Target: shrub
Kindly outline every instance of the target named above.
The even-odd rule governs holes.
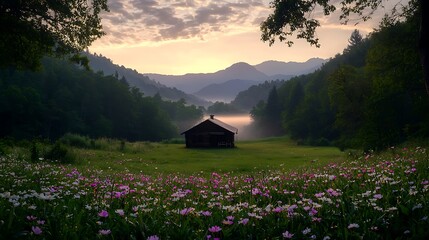
[[[0,142],[0,156],[6,155],[7,153],[7,148],[6,144],[5,144],[2,142]]]
[[[59,141],[57,141],[45,155],[45,159],[55,162],[64,163],[71,163],[75,162],[76,156]]]
[[[107,138],[99,138],[95,140],[93,144],[93,148],[102,150],[115,151],[119,148],[116,147],[115,149],[115,145],[119,143],[116,143],[119,141]]]
[[[126,144],[125,140],[121,140],[120,143],[119,151],[124,152],[125,150],[125,144]]]
[[[39,159],[40,153],[39,155],[39,150],[36,144],[36,142],[33,142],[33,143],[30,150],[30,161],[34,163],[38,161]]]
[[[71,146],[81,148],[90,148],[93,146],[90,138],[86,136],[82,136],[78,134],[66,133],[60,140],[60,142],[69,146]]]

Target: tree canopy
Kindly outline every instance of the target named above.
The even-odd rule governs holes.
[[[86,59],[81,57],[77,54],[85,49],[95,40],[104,35],[102,28],[100,14],[103,11],[108,11],[107,0],[96,0],[40,1],[14,0],[1,0],[0,5],[0,48],[0,67],[11,67],[21,69],[27,69],[34,70],[41,66],[41,58],[46,55],[61,56],[68,55],[71,60],[87,65]]]
[[[188,106],[182,101],[177,102],[165,101],[158,95],[152,98],[144,96],[137,88],[129,86],[126,79],[117,75],[105,75],[101,72],[86,71],[73,64],[61,59],[45,57],[42,61],[43,67],[40,71],[11,71],[7,69],[0,69],[0,133],[0,138],[10,137],[16,139],[28,139],[39,138],[55,140],[67,133],[79,134],[95,138],[104,137],[131,140],[129,141],[144,140],[156,141],[179,136],[178,131],[187,128],[202,118],[202,110],[194,106]]]
[[[396,145],[407,140],[421,140],[426,141],[429,134],[429,116],[428,112],[429,104],[426,93],[423,87],[422,69],[419,65],[419,52],[416,45],[419,35],[419,19],[417,15],[411,15],[403,21],[385,25],[376,30],[366,38],[361,39],[357,32],[353,32],[349,40],[349,44],[342,54],[338,54],[313,73],[295,77],[285,82],[277,88],[277,105],[281,108],[270,108],[277,111],[268,111],[269,99],[255,106],[252,111],[253,125],[263,129],[272,130],[274,120],[266,121],[269,116],[274,116],[281,124],[282,129],[274,131],[264,131],[263,134],[287,134],[299,143],[314,145],[324,145],[331,144],[342,148],[381,149]]]
[[[261,38],[264,42],[268,41],[271,46],[277,39],[281,42],[285,41],[290,47],[294,43],[290,38],[295,35],[299,39],[304,39],[312,45],[320,48],[320,44],[316,34],[316,28],[320,26],[320,23],[312,13],[317,9],[321,8],[324,15],[330,15],[339,8],[341,13],[339,19],[343,23],[347,23],[352,15],[357,15],[359,19],[365,21],[370,19],[375,10],[382,6],[385,1],[379,0],[343,0],[339,1],[331,0],[273,0],[270,7],[273,8],[273,12],[260,26],[262,33]],[[410,0],[407,6],[403,6],[400,12],[396,7],[392,11],[391,19],[388,20],[393,22],[392,18],[398,17],[403,17],[412,14],[418,15],[420,19],[420,29],[419,44],[421,63],[423,70],[427,94],[429,94],[429,1],[425,0]]]

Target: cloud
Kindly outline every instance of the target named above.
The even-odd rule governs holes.
[[[131,46],[152,44],[175,40],[196,39],[208,39],[217,33],[228,34],[237,34],[247,32],[258,32],[260,23],[274,10],[269,8],[269,0],[146,0],[108,0],[110,12],[103,13],[102,18],[103,29],[107,34],[101,39],[96,44],[111,45],[127,45]],[[379,16],[384,15],[393,3],[388,2],[386,8],[380,8],[374,15],[374,21],[367,22],[354,26],[353,21],[346,26],[340,24],[339,18],[340,14],[338,0],[331,1],[337,4],[337,12],[325,17],[321,8],[316,8],[310,15],[320,21],[322,27],[343,29],[358,28],[370,32],[379,22]],[[410,0],[397,0],[391,2],[404,1],[408,2]]]
[[[264,17],[268,15],[268,5],[262,0],[243,0],[239,1],[227,0],[110,0],[108,3],[111,12],[103,13],[102,18],[103,29],[107,34],[100,41],[105,44],[120,44],[137,45],[146,42],[154,42],[195,38],[203,39],[207,36],[215,32],[233,33],[239,29],[258,29],[260,20]]]

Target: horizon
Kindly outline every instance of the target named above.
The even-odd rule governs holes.
[[[317,35],[320,39],[321,47],[317,48],[302,40],[293,39],[294,45],[290,48],[284,43],[277,42],[271,47],[260,40],[260,34],[259,24],[273,11],[268,6],[269,0],[239,1],[218,1],[208,0],[180,1],[150,0],[139,2],[128,0],[113,0],[109,2],[110,12],[102,14],[103,29],[107,34],[100,39],[96,40],[90,48],[90,52],[100,54],[112,60],[114,64],[125,66],[144,74],[153,73],[167,75],[183,75],[189,73],[212,73],[226,68],[237,62],[245,62],[253,66],[266,61],[295,62],[304,62],[312,58],[328,59],[343,51],[353,30],[358,29],[362,35],[366,36],[378,27],[381,17],[390,11],[392,5],[402,1],[390,1],[386,3],[386,7],[378,9],[371,20],[354,25],[344,25],[339,22],[337,13],[326,17],[317,9],[314,13],[316,19],[320,20],[321,26],[317,31]]]
[[[141,72],[136,69],[134,69],[130,67],[124,65],[124,67],[132,70],[136,70],[139,74],[146,75],[146,74],[150,75],[154,75],[175,76],[182,76],[190,74],[212,74],[229,68],[236,64],[243,63],[247,64],[253,67],[265,63],[270,62],[287,63],[285,64],[294,63],[305,63],[313,59],[319,59],[327,61],[329,61],[330,58],[325,59],[317,57],[313,57],[303,61],[289,61],[269,60],[264,61],[256,64],[252,64],[242,61],[236,62],[222,69],[219,69],[212,72],[192,72],[181,74],[167,74],[152,72]],[[115,62],[111,59],[101,53],[89,52],[89,53],[94,55],[95,54],[100,55],[100,53],[102,57],[105,57],[111,60],[114,65],[122,66],[121,65],[121,64]],[[255,69],[258,71],[260,70]]]

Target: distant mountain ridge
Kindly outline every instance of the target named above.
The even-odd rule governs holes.
[[[270,60],[272,61],[266,61],[256,65],[254,65],[255,69],[261,72],[271,76],[276,75],[290,75],[294,76],[299,75],[310,73],[321,67],[328,60],[319,58],[312,58],[304,62],[286,62],[276,61]]]
[[[203,92],[208,92],[207,87],[219,88],[217,84],[222,84],[232,80],[248,80],[242,82],[253,81],[257,84],[269,80],[287,80],[294,76],[312,72],[321,66],[326,60],[318,58],[314,58],[302,63],[294,62],[267,61],[253,66],[247,63],[243,62],[236,63],[225,69],[212,73],[196,73],[181,75],[167,75],[150,73],[145,75],[154,80],[164,85],[177,88],[187,93],[197,93],[198,96],[202,97],[200,90]],[[245,90],[242,85],[241,89]],[[210,91],[214,93],[214,89]],[[217,97],[221,98],[224,96],[219,96]]]
[[[193,93],[198,91],[210,84],[218,84],[223,83],[229,80],[238,79],[242,80],[263,81],[270,77],[261,72],[257,70],[252,66],[247,63],[240,62],[234,64],[227,68],[213,73],[206,73],[194,74],[196,73],[181,75],[173,75],[151,74],[144,74],[154,80],[167,86],[171,87],[175,87],[187,93]]]
[[[192,94],[198,97],[206,99],[213,102],[219,101],[224,102],[230,102],[236,97],[238,93],[245,90],[254,85],[258,84],[258,81],[249,80],[233,79],[235,80],[230,80],[223,83],[218,84],[218,83],[208,85],[197,92]]]
[[[146,96],[152,96],[158,93],[164,98],[175,101],[185,99],[187,103],[206,107],[212,104],[210,101],[230,101],[234,99],[238,93],[247,89],[251,86],[272,80],[288,80],[294,76],[312,72],[321,66],[326,60],[318,58],[313,58],[303,63],[293,62],[267,61],[253,66],[244,62],[238,62],[222,70],[217,71],[213,73],[191,73],[182,75],[142,74],[135,70],[114,64],[111,60],[101,55],[91,54],[86,52],[85,54],[90,60],[89,66],[96,71],[101,71],[107,75],[111,75],[118,74],[119,78],[124,77],[131,86],[139,88]]]

